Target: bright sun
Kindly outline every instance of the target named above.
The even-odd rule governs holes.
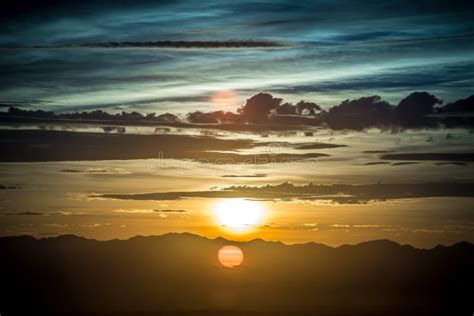
[[[260,223],[264,210],[261,204],[257,202],[240,199],[228,199],[217,202],[214,207],[214,211],[217,221],[222,225],[230,228],[235,231],[244,231]]]

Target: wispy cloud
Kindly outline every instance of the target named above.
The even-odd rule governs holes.
[[[7,213],[4,215],[11,216],[65,216],[80,215],[84,215],[88,213],[83,212],[71,212],[67,211],[63,212],[46,212],[28,211],[24,211],[22,212],[13,212]]]
[[[90,174],[120,174],[122,175],[131,173],[122,168],[86,168],[84,169],[62,169],[58,172],[67,173],[71,173]]]
[[[159,213],[163,214],[182,213],[187,213],[188,211],[180,209],[131,209],[117,209],[119,210],[114,210],[115,213],[120,213],[139,214],[144,214]]]
[[[101,42],[77,44],[55,45],[50,45],[46,46],[38,45],[32,46],[35,48],[97,48],[118,49],[122,48],[167,49],[203,49],[207,50],[220,49],[277,49],[290,48],[291,44],[281,42],[261,40],[223,40],[221,41],[145,41],[123,42]]]

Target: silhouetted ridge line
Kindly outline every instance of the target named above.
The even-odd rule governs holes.
[[[474,244],[461,242],[451,246],[438,246],[431,249],[418,249],[386,240],[379,240],[333,248],[313,243],[289,245],[257,239],[247,242],[233,242],[222,238],[210,239],[187,233],[146,237],[140,236],[124,240],[99,241],[70,235],[40,239],[24,236],[0,238],[0,277],[5,290],[0,298],[1,311],[10,314],[54,314],[95,313],[99,314],[155,312],[159,314],[165,311],[173,312],[177,315],[191,315],[196,311],[208,310],[225,315],[224,311],[259,312],[299,313],[306,312],[312,314],[324,311],[338,311],[341,315],[352,314],[354,310],[369,314],[376,306],[381,314],[401,310],[410,315],[437,314],[441,311],[457,314],[471,313],[473,306],[471,294],[468,290],[474,280]],[[237,245],[244,252],[244,261],[241,267],[234,269],[223,268],[218,262],[217,253],[221,247],[229,244]],[[216,293],[224,293],[231,301],[216,298]]]
[[[278,241],[266,240],[261,238],[257,238],[247,241],[240,241],[228,239],[221,236],[215,238],[211,238],[187,232],[170,232],[160,235],[138,235],[125,239],[113,239],[103,240],[85,237],[72,234],[65,234],[49,237],[41,237],[37,238],[31,235],[5,236],[0,237],[0,242],[8,242],[13,240],[24,241],[33,241],[38,242],[49,241],[70,242],[82,241],[87,242],[91,241],[101,243],[113,242],[148,241],[177,240],[181,239],[196,240],[200,240],[212,242],[221,242],[230,243],[238,245],[253,244],[259,244],[278,245],[288,247],[311,246],[320,247],[324,247],[328,249],[359,248],[381,247],[408,248],[415,250],[434,250],[439,247],[446,248],[474,248],[474,244],[467,241],[460,241],[449,246],[443,245],[437,245],[429,249],[421,248],[417,248],[408,244],[403,244],[387,239],[381,239],[365,241],[354,244],[345,244],[334,247],[319,243],[312,242],[288,244]]]

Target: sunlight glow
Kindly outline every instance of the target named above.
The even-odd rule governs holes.
[[[228,199],[217,202],[214,207],[214,213],[219,224],[227,227],[234,231],[244,231],[251,228],[260,223],[264,212],[262,205],[258,202],[241,199]]]

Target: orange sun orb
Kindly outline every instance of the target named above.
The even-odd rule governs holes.
[[[230,268],[234,268],[239,266],[242,264],[244,256],[242,251],[239,247],[232,245],[228,245],[221,247],[218,253],[218,259],[221,264],[225,267]]]
[[[224,91],[220,91],[216,92],[211,95],[209,100],[212,107],[216,109],[217,110],[231,110],[236,106],[238,105],[238,99],[236,93],[231,90],[228,90]]]

